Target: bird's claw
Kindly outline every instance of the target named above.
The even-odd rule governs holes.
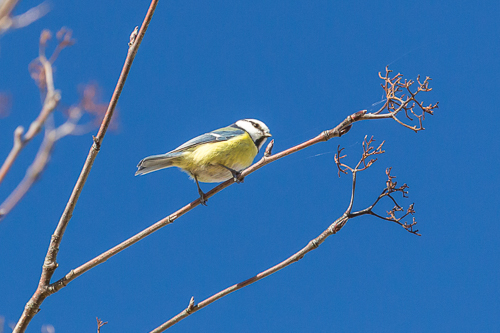
[[[209,200],[205,198],[205,194],[201,191],[199,192],[200,196],[200,204],[206,206],[207,206],[207,201]]]
[[[241,177],[241,172],[233,169],[221,164],[218,164],[222,167],[226,169],[231,172],[234,182],[239,183],[243,183],[244,181],[244,177]]]
[[[234,182],[235,182],[239,184],[244,182],[244,177],[241,177],[241,172],[237,171],[234,171],[233,174],[233,178]]]

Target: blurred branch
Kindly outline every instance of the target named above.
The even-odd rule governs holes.
[[[39,44],[39,56],[29,65],[32,78],[33,78],[44,96],[44,102],[41,110],[38,116],[31,124],[27,132],[24,134],[24,129],[21,125],[14,131],[14,146],[0,169],[0,184],[12,166],[22,149],[39,133],[47,118],[54,110],[57,106],[61,98],[60,92],[56,90],[54,86],[52,65],[57,57],[55,50],[51,58],[52,61],[47,60],[45,52],[46,45],[51,36],[50,31],[44,30],[41,34]],[[62,41],[60,40],[56,49],[58,54],[65,47],[71,45],[65,40],[66,36]]]
[[[24,196],[26,194],[33,184],[40,176],[47,164],[55,142],[56,142],[56,136],[54,130],[46,132],[44,139],[34,160],[30,167],[27,170],[25,176],[15,189],[0,206],[0,220],[4,218]]]
[[[56,128],[53,127],[53,118],[51,113],[45,124],[46,129],[43,141],[33,162],[27,170],[24,178],[2,204],[0,204],[0,221],[15,207],[30,189],[34,183],[38,180],[49,161],[53,149],[56,142],[67,135],[76,135],[88,132],[95,125],[91,122],[84,124],[79,124],[80,120],[85,113],[89,113],[102,106],[94,103],[94,94],[91,101],[89,101],[87,90],[95,91],[96,87],[91,85],[85,87],[83,99],[78,105],[70,107],[67,113],[67,121]]]
[[[330,236],[340,231],[350,219],[363,215],[370,214],[379,217],[379,216],[372,213],[372,209],[379,203],[381,198],[396,192],[401,192],[404,196],[407,192],[404,190],[407,188],[406,184],[399,188],[397,188],[390,175],[390,168],[386,173],[389,179],[383,192],[372,205],[363,210],[353,213],[351,212],[353,204],[356,184],[356,175],[370,167],[377,159],[370,159],[372,155],[384,154],[382,147],[383,143],[376,148],[370,147],[374,141],[372,137],[368,142],[365,137],[363,144],[363,154],[357,165],[353,168],[339,162],[341,158],[337,153],[335,160],[340,169],[339,163],[347,171],[352,172],[352,189],[350,201],[347,209],[342,216],[338,218],[325,230],[318,236],[312,240],[303,248],[285,260],[274,266],[240,283],[231,286],[194,305],[194,298],[191,299],[187,308],[163,324],[151,331],[150,333],[159,333],[164,331],[195,312],[213,303],[219,299],[262,279],[300,260],[308,253],[316,249]],[[418,235],[416,232],[411,232]],[[413,214],[413,209],[411,208]]]
[[[12,102],[11,95],[8,93],[0,92],[0,119],[8,116],[11,108]]]
[[[4,218],[24,196],[38,179],[49,161],[55,142],[68,135],[76,135],[86,133],[96,126],[91,120],[85,124],[78,124],[84,113],[90,114],[91,118],[100,119],[104,113],[103,105],[95,102],[97,86],[93,85],[88,85],[84,87],[81,99],[79,103],[70,107],[65,113],[66,122],[54,129],[53,111],[60,101],[60,93],[55,91],[52,72],[52,65],[62,49],[73,44],[70,31],[63,27],[57,34],[58,44],[49,61],[44,54],[47,42],[51,37],[51,33],[46,30],[42,32],[40,39],[40,56],[30,64],[31,75],[37,84],[44,98],[44,105],[41,112],[37,118],[31,125],[27,133],[23,136],[24,129],[19,126],[14,132],[14,146],[0,170],[0,182],[1,182],[23,148],[40,132],[41,128],[45,126],[45,133],[43,141],[33,162],[27,171],[25,176],[15,189],[0,206],[0,221]]]
[[[26,305],[22,314],[13,332],[16,333],[24,332],[32,319],[40,310],[40,306],[47,297],[57,291],[50,283],[50,281],[58,265],[56,260],[61,241],[72,214],[99,150],[114,113],[115,109],[134,59],[148,27],[159,0],[152,0],[149,8],[140,30],[130,42],[126,59],[115,89],[97,135],[93,139],[93,143],[79,177],[74,187],[69,200],[65,208],[51,240],[44,262],[40,279],[37,289]]]
[[[21,28],[26,26],[32,23],[45,15],[49,12],[50,8],[49,4],[45,1],[38,5],[30,9],[24,13],[16,16],[12,16],[12,12],[20,0],[3,0],[0,4],[0,35],[11,29]]]

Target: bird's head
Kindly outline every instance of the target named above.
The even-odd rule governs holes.
[[[267,139],[267,138],[272,136],[268,127],[261,121],[254,119],[241,119],[243,120],[238,120],[235,124],[240,128],[246,131],[251,137],[258,149],[260,149]]]

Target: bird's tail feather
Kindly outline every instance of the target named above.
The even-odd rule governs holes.
[[[136,176],[146,174],[155,171],[173,166],[172,160],[178,156],[170,154],[163,154],[161,155],[156,155],[147,157],[140,161],[138,165],[137,164],[138,169],[135,174]]]

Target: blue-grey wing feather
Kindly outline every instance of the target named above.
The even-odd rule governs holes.
[[[167,153],[168,154],[176,153],[181,152],[193,147],[203,144],[214,142],[226,141],[236,136],[241,135],[245,133],[245,131],[240,129],[234,129],[228,130],[224,128],[222,129],[216,130],[209,133],[206,133],[196,137],[186,142],[180,146],[173,150]]]

